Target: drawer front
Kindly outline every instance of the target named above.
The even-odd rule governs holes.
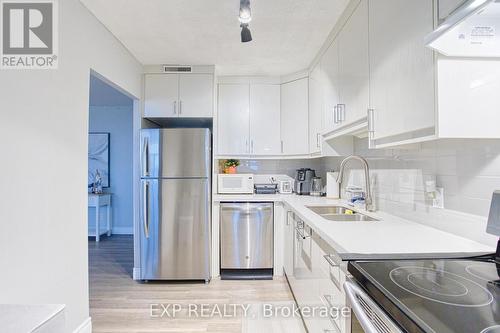
[[[319,238],[314,240],[318,242],[319,254],[318,252],[319,265],[319,269],[321,276],[319,283],[319,296],[323,302],[330,310],[330,319],[334,327],[340,332],[345,332],[346,326],[346,320],[342,315],[342,311],[346,304],[346,298],[342,286],[344,280],[345,282],[345,275],[341,269],[342,260],[335,254],[331,248],[323,239]]]

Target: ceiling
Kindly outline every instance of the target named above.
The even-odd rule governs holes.
[[[111,107],[132,106],[134,101],[129,97],[119,91],[101,80],[92,74],[90,77],[90,83],[89,106],[107,106]]]
[[[239,0],[80,0],[117,38],[118,38],[143,65],[171,64],[198,65],[216,65],[218,73],[222,75],[279,75],[288,74],[307,68],[326,39],[349,0],[251,0],[252,18],[250,25],[253,41],[248,43],[240,43],[240,31],[238,19]]]

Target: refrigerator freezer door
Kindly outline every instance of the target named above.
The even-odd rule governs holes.
[[[143,201],[141,212],[142,223],[141,234],[141,279],[146,280],[209,280],[210,254],[210,184],[208,179],[165,179],[161,180],[147,179],[142,181]]]
[[[211,164],[211,133],[209,129],[195,128],[174,128],[170,129],[141,129],[141,178],[202,178],[210,176]]]
[[[160,163],[161,167],[161,173],[160,177],[165,178],[207,177],[210,177],[211,163],[211,137],[209,129],[184,129],[165,129],[161,131],[161,142],[160,149],[161,159]]]
[[[220,210],[221,231],[220,235],[221,239],[221,269],[266,269],[273,268],[273,203],[222,203]]]

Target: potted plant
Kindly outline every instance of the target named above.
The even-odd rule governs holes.
[[[239,160],[233,159],[228,159],[223,162],[224,169],[224,173],[229,174],[235,174],[236,172],[236,167],[240,164]]]

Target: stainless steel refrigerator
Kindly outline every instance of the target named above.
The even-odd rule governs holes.
[[[209,129],[179,129],[145,129],[141,131],[141,231],[140,236],[141,280],[210,280],[210,246],[211,160],[211,133]]]

